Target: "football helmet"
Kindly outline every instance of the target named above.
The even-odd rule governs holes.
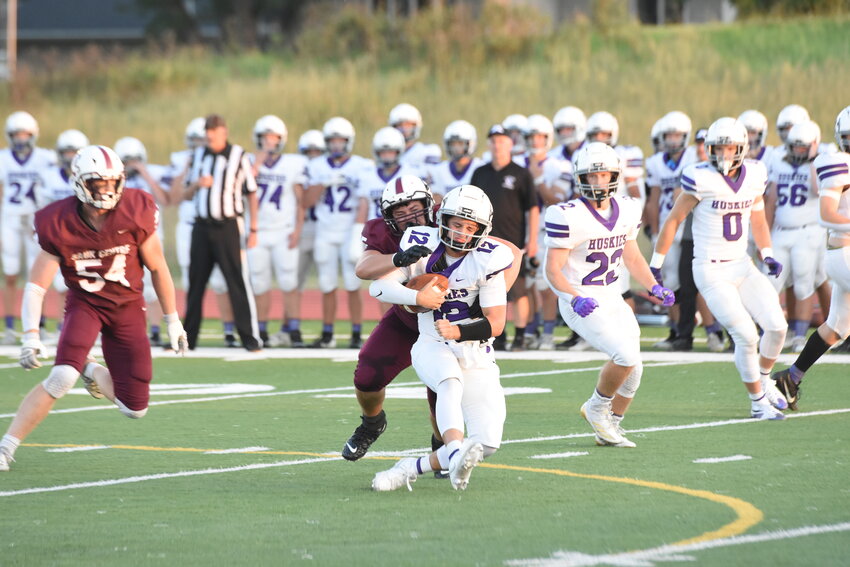
[[[400,131],[393,127],[386,126],[380,129],[375,134],[372,141],[372,150],[375,161],[382,167],[389,168],[398,164],[400,158],[406,147],[404,136]],[[396,152],[395,157],[390,160],[384,160],[380,158],[380,153],[388,150]]]
[[[322,131],[326,146],[331,158],[337,159],[349,154],[352,152],[355,140],[355,131],[351,122],[344,118],[340,117],[333,117],[324,124]],[[334,149],[329,141],[336,138],[340,138],[346,140],[344,149]]]
[[[475,127],[470,123],[464,120],[457,120],[450,123],[444,131],[443,136],[444,147],[447,155],[451,159],[456,159],[469,156],[470,157],[474,154],[477,144],[477,133]],[[462,154],[458,155],[454,154],[450,146],[452,142],[464,142],[466,147]]]
[[[533,150],[529,138],[534,135],[540,134],[544,135],[546,140],[544,148],[546,152],[552,148],[554,140],[554,130],[552,122],[546,116],[539,114],[533,114],[528,117],[523,132],[527,147],[529,152]]]
[[[750,135],[749,140],[750,148],[757,149],[764,147],[768,131],[768,121],[764,114],[757,110],[751,109],[745,111],[739,115],[738,119],[745,127]]]
[[[663,126],[664,117],[657,119],[653,125],[651,129],[651,144],[654,152],[659,152],[663,151],[661,130]]]
[[[388,121],[389,125],[401,131],[404,137],[406,143],[419,139],[422,126],[422,117],[420,111],[412,105],[407,103],[402,103],[397,105],[390,111]],[[414,127],[412,131],[406,132],[401,129],[399,125],[406,122],[410,122],[414,123]]]
[[[273,148],[272,152],[278,154],[282,152],[288,137],[288,132],[285,123],[277,116],[269,114],[262,117],[257,120],[253,129],[253,137],[257,150],[264,150],[262,140],[264,135],[271,134],[281,136],[278,144]]]
[[[398,223],[412,221],[420,213],[416,213],[400,218],[393,218],[392,211],[396,206],[405,204],[411,201],[420,200],[425,208],[424,213],[427,224],[433,225],[434,219],[434,201],[432,193],[428,185],[416,175],[403,175],[387,183],[382,193],[381,204],[381,214],[386,224],[396,233],[402,233],[401,228]]]
[[[73,158],[73,154],[69,159],[65,157],[66,154],[75,153],[80,149],[91,144],[90,143],[87,136],[80,131],[75,129],[69,129],[59,134],[56,144],[56,151],[63,168],[68,169]]]
[[[585,198],[600,201],[612,196],[617,192],[621,168],[619,156],[611,146],[603,142],[592,142],[577,150],[573,157],[574,178],[580,192]],[[611,172],[611,177],[607,185],[602,186],[591,184],[586,176],[591,173],[598,173],[600,172]]]
[[[819,126],[811,120],[807,120],[796,124],[792,126],[788,133],[785,144],[786,148],[786,158],[788,162],[794,165],[800,165],[814,160],[818,153],[818,149],[821,139],[821,131]]]
[[[569,145],[585,141],[586,133],[587,119],[583,111],[577,107],[573,106],[567,106],[560,109],[555,115],[553,119],[553,127],[559,142],[562,145]],[[573,128],[572,133],[562,134],[561,130],[565,128]]]
[[[205,119],[204,117],[196,117],[190,121],[185,130],[184,135],[184,141],[187,148],[193,150],[198,147],[204,146],[206,142]]]
[[[38,139],[39,129],[38,123],[32,115],[24,111],[16,111],[8,116],[5,125],[5,132],[9,147],[16,151],[23,151],[34,148]],[[31,134],[30,138],[26,141],[17,143],[13,140],[15,132],[27,132]]]
[[[796,104],[792,104],[783,108],[778,115],[776,125],[779,136],[784,145],[788,132],[792,126],[800,122],[811,119],[807,109],[800,105]]]
[[[705,148],[710,162],[722,175],[728,175],[733,170],[741,166],[748,152],[748,137],[747,130],[741,122],[731,117],[723,117],[711,124],[706,135]],[[718,145],[733,145],[737,147],[735,155],[729,160],[715,154],[714,149]]]
[[[587,137],[594,141],[593,137],[600,133],[608,133],[610,136],[606,143],[612,147],[617,145],[619,130],[619,125],[617,119],[611,113],[604,111],[600,111],[593,114],[588,118],[587,125]]]
[[[512,114],[503,119],[502,126],[513,141],[513,145],[512,154],[517,155],[525,153],[526,149],[523,134],[526,126],[527,116],[520,114]]]
[[[143,163],[147,163],[147,154],[145,146],[139,139],[132,137],[123,137],[115,142],[114,151],[122,162],[125,162],[137,160]]]
[[[846,152],[850,153],[850,106],[846,106],[837,116],[835,124],[835,139],[840,151]]]
[[[125,181],[124,166],[117,154],[111,149],[105,146],[91,145],[80,149],[75,156],[71,164],[71,178],[76,196],[81,201],[99,209],[114,209],[122,195]],[[93,194],[90,187],[90,183],[96,180],[115,180],[115,186],[112,192]]]
[[[484,238],[489,234],[492,228],[493,210],[492,204],[483,190],[473,185],[462,185],[450,191],[444,196],[437,214],[440,241],[446,246],[455,250],[467,251],[476,249]],[[453,230],[448,227],[448,222],[451,217],[457,217],[478,223],[478,228],[474,234],[470,235]],[[464,238],[469,238],[465,242],[460,240]]]
[[[689,145],[692,128],[692,123],[690,118],[684,113],[680,111],[671,111],[663,118],[661,135],[663,149],[669,153],[674,154],[682,151]],[[681,140],[676,141],[667,141],[667,134],[678,133],[682,134]]]
[[[319,151],[325,154],[326,150],[326,146],[324,137],[321,131],[314,129],[305,131],[299,138],[298,143],[298,151],[303,155],[310,151]]]

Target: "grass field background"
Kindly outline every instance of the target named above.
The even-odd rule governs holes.
[[[262,356],[209,347],[184,360],[165,355],[155,359],[155,388],[148,416],[138,422],[124,418],[113,408],[76,391],[65,397],[19,451],[11,473],[0,475],[0,548],[3,565],[210,564],[420,565],[665,565],[691,557],[701,565],[845,565],[850,548],[850,495],[846,483],[850,386],[846,378],[850,356],[830,354],[807,375],[799,410],[783,423],[749,420],[749,404],[729,354],[647,352],[642,386],[624,425],[637,450],[598,448],[577,409],[591,392],[601,363],[599,355],[572,353],[505,354],[500,361],[508,408],[503,448],[474,472],[467,492],[454,492],[446,481],[426,475],[412,485],[412,492],[372,493],[370,479],[402,455],[426,453],[430,434],[424,390],[410,369],[391,385],[385,405],[390,426],[366,458],[356,463],[343,462],[338,452],[360,419],[351,384],[355,353],[349,350],[315,351],[269,350]],[[8,357],[0,390],[0,428],[7,424],[20,399],[47,370],[24,372]],[[217,392],[212,385],[250,385]],[[647,343],[662,330],[647,329]]]

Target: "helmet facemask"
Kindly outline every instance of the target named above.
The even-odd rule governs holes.
[[[599,202],[609,198],[617,192],[620,171],[609,171],[611,177],[608,183],[604,185],[599,185],[591,184],[588,179],[588,174],[592,172],[583,173],[579,175],[579,188],[581,193],[585,198]],[[597,172],[608,171],[606,170],[600,170]]]
[[[451,249],[459,251],[470,251],[476,249],[489,232],[489,226],[481,223],[471,218],[454,214],[450,214],[450,212],[444,212],[439,215],[438,220],[439,233],[441,242],[446,246]],[[470,233],[450,228],[449,224],[452,218],[456,218],[470,221],[476,224],[477,228],[474,233]]]
[[[734,170],[741,166],[746,155],[748,147],[747,144],[732,144],[728,142],[719,141],[714,144],[706,144],[706,150],[709,157],[709,161],[715,168],[719,172],[725,176],[727,176]],[[729,145],[735,145],[736,151],[732,158],[727,158],[723,156],[719,156],[715,154],[715,147],[720,146],[726,146]]]

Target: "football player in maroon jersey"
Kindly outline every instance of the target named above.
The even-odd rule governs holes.
[[[90,146],[80,149],[70,166],[76,196],[57,201],[35,213],[35,229],[42,249],[32,268],[22,303],[24,337],[19,363],[26,369],[40,368],[45,349],[39,340],[38,325],[45,291],[60,269],[68,289],[65,306],[65,318],[54,365],[46,379],[34,387],[22,402],[7,432],[0,441],[0,471],[8,470],[16,448],[51,410],[56,401],[67,393],[81,375],[88,391],[96,398],[107,397],[128,417],[141,418],[146,414],[152,373],[151,351],[147,340],[142,277],[144,266],[151,272],[153,285],[164,311],[172,350],[183,355],[187,345],[186,335],[177,314],[174,287],[156,230],[158,219],[157,208],[151,196],[140,190],[124,189],[124,167],[114,150],[103,146]],[[88,355],[100,333],[106,367],[92,361]]]

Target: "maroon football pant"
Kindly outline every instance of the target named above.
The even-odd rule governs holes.
[[[106,364],[112,378],[116,397],[131,410],[138,411],[147,408],[149,399],[149,386],[152,376],[152,364],[150,346],[146,332],[146,322],[143,299],[110,309],[95,307],[69,293],[66,301],[64,322],[57,349],[55,365],[68,365],[81,372],[86,362],[87,357],[96,340],[98,333],[102,333],[102,348]]]

